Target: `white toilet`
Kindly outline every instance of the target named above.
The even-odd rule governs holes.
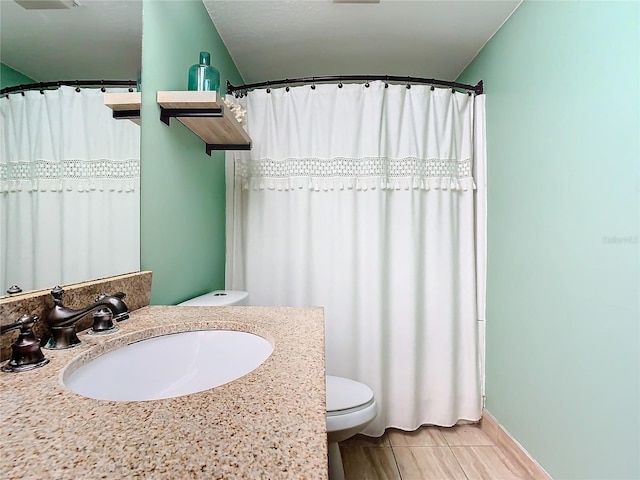
[[[243,305],[248,305],[248,293],[243,291],[221,290],[216,290],[180,303],[179,306],[220,306]]]
[[[326,417],[329,459],[329,480],[345,480],[340,450],[338,443],[353,436],[361,431],[374,420],[378,412],[378,408],[374,398],[373,391],[366,385],[348,378],[326,375]]]
[[[329,480],[344,480],[344,473],[340,451],[338,443],[352,437],[363,429],[374,420],[378,412],[378,408],[373,395],[373,391],[366,385],[350,379],[334,376],[326,375],[326,418],[329,458]],[[184,306],[215,306],[248,305],[248,292],[217,290],[178,304]]]

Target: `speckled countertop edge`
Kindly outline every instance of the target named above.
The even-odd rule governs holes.
[[[130,319],[119,324],[119,332],[109,336],[92,336],[84,332],[78,335],[83,344],[70,350],[44,351],[51,363],[33,371],[17,374],[0,373],[2,455],[0,466],[3,478],[91,479],[96,478],[146,478],[171,479],[194,478],[236,479],[247,478],[282,479],[327,479],[326,458],[324,324],[322,308],[264,307],[165,307],[153,306],[133,311]],[[61,382],[61,371],[77,357],[94,355],[103,344],[127,344],[131,333],[142,338],[152,331],[153,335],[211,328],[233,329],[259,334],[274,344],[274,352],[260,367],[240,379],[210,390],[176,398],[144,402],[114,402],[89,399],[69,391]]]

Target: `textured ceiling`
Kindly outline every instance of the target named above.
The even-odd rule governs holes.
[[[381,74],[432,77],[453,81],[519,4],[520,0],[429,1],[425,0],[382,0],[377,4],[355,4],[335,3],[330,0],[203,0],[208,12],[246,82],[305,76],[344,74]],[[80,7],[58,10],[25,10],[12,0],[0,0],[0,61],[39,81],[75,79],[134,79],[140,66],[142,27],[142,0],[78,0]]]
[[[11,0],[0,0],[0,61],[37,81],[49,81],[79,79],[135,79],[141,63],[142,15],[142,0],[79,0],[80,6],[68,9],[44,10],[26,10]]]
[[[408,75],[447,80],[455,80],[486,43],[520,4],[520,0],[485,1],[481,0],[468,1],[382,0],[377,4],[355,4],[335,3],[329,0],[203,0],[206,8],[245,81],[249,83],[276,79],[323,75],[352,74]]]

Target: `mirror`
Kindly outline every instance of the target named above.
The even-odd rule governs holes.
[[[86,102],[103,103],[98,84],[95,89],[83,89],[76,97],[74,87],[68,87],[60,107],[70,117],[56,116],[51,125],[65,124],[60,137],[45,138],[39,133],[30,133],[39,120],[29,121],[29,134],[20,131],[19,148],[6,141],[4,129],[0,160],[0,250],[13,249],[0,255],[0,270],[19,273],[0,277],[0,297],[11,285],[18,284],[24,291],[51,287],[60,283],[72,283],[139,270],[139,127],[128,120],[113,120],[107,106],[106,120],[101,118],[96,128],[77,118],[78,112],[86,110]],[[26,83],[77,80],[135,80],[141,64],[142,22],[142,0],[1,0],[0,5],[0,88]],[[59,91],[36,91],[15,98],[26,104]],[[15,174],[17,170],[41,173],[28,185]],[[138,259],[123,260],[118,252],[123,245],[136,253]],[[110,198],[121,192],[128,192],[129,204]],[[17,191],[28,199],[29,207],[18,206]],[[58,204],[51,200],[63,192],[69,197]],[[2,128],[7,130],[11,117],[3,113]],[[110,156],[98,152],[97,145],[103,143]],[[32,273],[45,265],[48,275]],[[35,222],[29,209],[38,211],[39,219]],[[69,263],[76,268],[71,276],[66,273]],[[79,103],[78,98],[86,94],[90,99]],[[92,250],[84,250],[88,241],[93,242]],[[101,132],[100,141],[93,136],[96,129]],[[38,151],[33,158],[22,151]],[[0,98],[4,108],[11,98]],[[62,156],[50,159],[51,152]],[[10,135],[17,137],[15,125]],[[104,140],[105,130],[111,136]],[[101,199],[96,192],[106,193]],[[64,210],[65,217],[57,217]],[[86,153],[77,153],[85,147]],[[117,136],[126,131],[125,137]]]

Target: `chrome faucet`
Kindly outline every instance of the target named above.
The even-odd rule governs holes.
[[[12,354],[11,358],[7,364],[2,366],[1,370],[7,372],[21,372],[30,370],[48,364],[49,360],[45,358],[40,348],[40,340],[36,338],[32,330],[35,323],[39,320],[37,316],[31,315],[22,315],[15,323],[0,327],[0,334],[14,330],[21,329],[17,339],[11,346],[12,350]]]
[[[120,321],[125,320],[130,317],[128,308],[122,299],[126,296],[121,291],[113,295],[100,295],[93,304],[81,309],[72,309],[65,307],[62,303],[62,298],[64,291],[59,285],[51,291],[55,305],[46,317],[46,321],[51,331],[52,336],[48,341],[44,348],[51,349],[65,349],[70,348],[80,343],[75,331],[75,324],[82,318],[89,313],[97,309],[107,308],[113,316],[113,320]]]

